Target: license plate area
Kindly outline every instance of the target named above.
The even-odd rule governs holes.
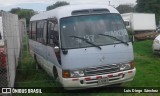
[[[104,85],[108,83],[108,78],[99,78],[98,81],[98,85]]]

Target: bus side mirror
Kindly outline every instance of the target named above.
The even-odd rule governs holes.
[[[130,38],[130,42],[134,43],[134,35],[130,35],[129,40]]]
[[[57,46],[55,46],[54,49],[55,52],[59,52],[59,47]]]

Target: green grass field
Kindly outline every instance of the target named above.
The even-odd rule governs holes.
[[[134,51],[136,67],[137,71],[136,70],[136,75],[133,81],[122,84],[123,87],[160,87],[160,56],[156,55],[153,54],[152,49],[152,40],[149,40],[145,41],[136,42],[132,45],[134,46]],[[35,63],[32,58],[28,53],[27,51],[24,51],[23,54],[20,64],[17,71],[16,84],[15,82],[16,87],[50,87],[59,86],[59,84],[53,82],[52,77],[49,77],[45,71],[41,70],[35,70]],[[130,94],[122,93],[105,93],[103,89],[102,93],[101,91],[96,92],[84,93],[61,93],[43,94],[13,94],[16,96],[58,96],[76,96],[74,95],[81,96],[81,95],[86,96],[127,96],[160,96],[160,94],[148,94],[140,93],[142,94],[136,93],[128,93]]]

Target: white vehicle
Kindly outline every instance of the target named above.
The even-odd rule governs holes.
[[[157,54],[160,54],[160,35],[159,35],[154,39],[153,46],[153,52]]]
[[[38,63],[42,67],[56,80],[58,79],[61,84],[66,88],[84,88],[97,87],[114,84],[117,84],[133,80],[136,70],[134,66],[134,60],[132,43],[130,41],[122,18],[119,13],[116,9],[109,6],[103,5],[69,5],[61,7],[33,16],[30,21],[31,22],[30,31],[30,40],[29,38],[30,51]]]
[[[122,17],[126,24],[126,27],[131,30],[135,32],[141,32],[148,31],[152,32],[150,31],[155,31],[156,29],[156,27],[155,14],[149,13],[125,13],[120,15],[122,16]]]

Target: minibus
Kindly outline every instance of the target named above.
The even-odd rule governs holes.
[[[54,80],[60,82],[64,88],[86,88],[97,87],[116,84],[120,84],[128,81],[132,81],[135,75],[136,71],[134,64],[134,59],[132,42],[130,40],[123,20],[119,12],[114,8],[110,6],[104,5],[82,4],[84,5],[68,5],[64,6],[48,11],[35,15],[30,19],[30,27],[29,38],[30,52],[34,58],[37,63],[37,67],[42,67],[46,72],[52,76]]]

